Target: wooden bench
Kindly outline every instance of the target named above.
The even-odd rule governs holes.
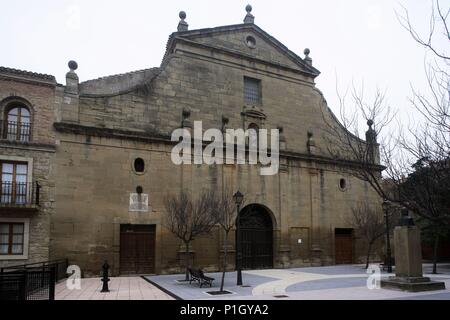
[[[200,269],[189,268],[190,278],[189,284],[190,283],[191,285],[192,281],[197,281],[199,284],[200,288],[205,284],[210,286],[211,288],[213,280],[215,279],[204,275],[203,271]]]

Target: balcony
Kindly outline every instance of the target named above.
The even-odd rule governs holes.
[[[7,121],[4,125],[2,134],[2,138],[8,140],[26,142],[30,141],[31,133],[31,123],[27,122],[26,122]]]
[[[13,182],[2,182],[0,192],[0,212],[37,211],[39,206],[39,197],[40,185],[36,182],[29,183]]]

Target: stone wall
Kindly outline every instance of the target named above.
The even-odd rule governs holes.
[[[54,212],[54,183],[51,177],[51,166],[50,164],[53,160],[54,152],[51,148],[45,149],[42,148],[38,149],[29,148],[22,150],[13,148],[1,147],[0,156],[0,161],[3,156],[10,156],[28,158],[33,158],[33,182],[38,182],[40,186],[40,206],[36,212],[18,212],[14,210],[7,212],[0,213],[0,222],[2,218],[26,218],[30,219],[30,228],[28,248],[28,260],[0,260],[0,266],[14,265],[18,264],[39,262],[48,260],[49,256],[50,240],[50,219]]]
[[[54,213],[54,183],[52,177],[52,163],[55,150],[55,134],[53,127],[55,104],[55,81],[48,81],[48,76],[41,78],[21,73],[15,74],[9,70],[5,73],[0,72],[0,118],[3,126],[7,106],[10,101],[17,99],[24,101],[26,106],[30,109],[32,116],[32,126],[31,141],[27,142],[9,141],[0,137],[0,159],[11,159],[15,158],[32,159],[32,166],[30,162],[27,170],[32,170],[32,180],[27,183],[40,183],[40,199],[37,211],[29,212],[5,208],[0,215],[0,220],[7,218],[27,218],[30,222],[28,250],[28,260],[16,260],[0,259],[0,266],[12,265],[45,261],[49,259],[50,235],[50,218]]]
[[[203,189],[215,189],[220,191],[225,184],[245,194],[247,204],[255,203],[262,204],[270,210],[274,219],[274,258],[276,267],[283,267],[334,263],[334,228],[351,228],[351,208],[361,201],[377,202],[375,195],[358,180],[332,166],[324,166],[320,169],[312,168],[310,163],[290,160],[288,170],[274,176],[260,176],[258,168],[248,165],[225,165],[221,166],[193,165],[175,166],[170,159],[171,144],[143,142],[61,133],[54,169],[56,180],[56,214],[52,220],[52,253],[56,256],[67,256],[71,262],[77,264],[88,274],[97,273],[104,259],[112,262],[114,273],[118,273],[120,242],[120,224],[155,224],[157,233],[156,256],[156,273],[179,272],[178,262],[184,255],[179,242],[164,227],[164,210],[163,200],[166,195],[185,189],[190,190],[194,195]],[[216,231],[210,235],[195,240],[193,244],[194,262],[208,270],[218,270],[221,253],[223,237]],[[139,184],[149,196],[149,212],[139,213],[129,211],[129,197]],[[137,175],[131,168],[136,157],[144,159],[147,170],[144,175]],[[361,239],[356,239],[355,261],[363,260],[365,253],[365,245]],[[311,259],[311,247],[314,243],[322,252],[317,262]],[[347,181],[347,188],[342,191],[339,186],[339,181],[343,176]],[[234,248],[234,234],[230,234],[229,244]],[[229,259],[230,267],[234,262],[234,255],[231,251]],[[303,239],[302,244],[298,244],[298,239]]]
[[[49,144],[55,144],[55,133],[53,129],[55,106],[55,87],[56,83],[50,84],[28,79],[12,79],[6,74],[0,73],[0,120],[3,122],[5,114],[4,109],[9,99],[13,99],[15,97],[25,99],[31,110],[33,127],[32,138],[32,143]]]

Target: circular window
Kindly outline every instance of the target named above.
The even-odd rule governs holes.
[[[341,190],[345,190],[347,186],[347,183],[345,179],[341,178],[339,182],[339,186]]]
[[[145,163],[143,159],[141,158],[136,158],[134,161],[134,171],[137,173],[144,173],[145,169]]]
[[[248,47],[253,48],[257,47],[256,46],[256,39],[252,36],[247,36],[245,41]]]

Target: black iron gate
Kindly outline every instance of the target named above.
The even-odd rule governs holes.
[[[242,256],[242,269],[262,269],[273,268],[273,228],[271,219],[269,214],[263,206],[257,205],[249,205],[241,211],[239,219]]]
[[[0,300],[55,300],[55,285],[57,281],[65,278],[68,265],[67,259],[58,260],[0,268]]]
[[[40,269],[30,269],[18,271],[14,271],[0,274],[0,300],[54,300],[55,296],[55,270],[53,266],[45,270]]]

